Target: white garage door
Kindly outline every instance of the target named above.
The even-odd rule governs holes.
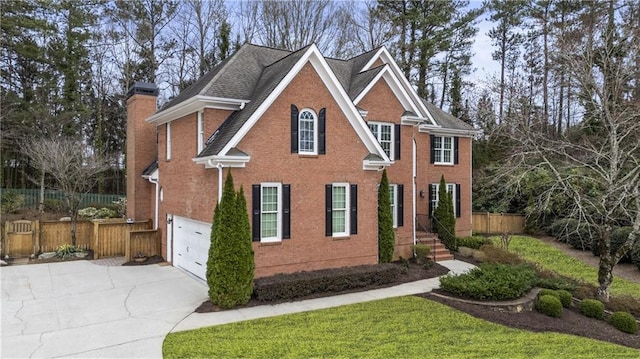
[[[173,259],[174,265],[182,268],[192,273],[201,279],[206,280],[206,274],[208,255],[210,244],[210,240],[211,224],[193,220],[177,216],[173,216]]]

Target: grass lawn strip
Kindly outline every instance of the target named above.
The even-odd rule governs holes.
[[[163,358],[205,357],[210,358],[228,358],[232,357],[255,358],[309,358],[320,357],[343,358],[387,358],[391,357],[414,358],[476,358],[480,357],[507,358],[627,358],[638,356],[638,350],[586,338],[556,333],[536,333],[514,329],[482,320],[435,302],[416,297],[408,296],[333,308],[204,328],[196,330],[169,334],[165,340],[163,348]]]
[[[509,246],[509,251],[514,252],[529,261],[539,263],[543,268],[557,272],[557,273],[593,284],[598,286],[597,273],[597,269],[584,263],[581,261],[566,254],[560,250],[535,238],[524,236],[513,236]],[[634,297],[640,297],[640,284],[629,281],[618,276],[614,276],[613,282],[610,288],[612,294],[617,295],[630,295]],[[493,238],[497,246],[499,238]]]

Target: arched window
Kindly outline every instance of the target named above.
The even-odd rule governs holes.
[[[298,153],[317,154],[317,117],[313,111],[308,109],[303,109],[299,115],[299,136]]]

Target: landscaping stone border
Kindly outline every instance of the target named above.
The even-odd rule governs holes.
[[[530,311],[534,309],[537,296],[541,289],[536,287],[531,290],[524,296],[515,300],[505,301],[478,301],[459,298],[451,296],[447,296],[439,293],[432,292],[429,294],[436,296],[474,305],[485,306],[497,311],[517,313],[525,311]]]

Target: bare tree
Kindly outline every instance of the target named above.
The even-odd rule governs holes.
[[[565,133],[551,138],[540,131],[533,131],[526,126],[513,127],[514,137],[519,139],[521,144],[511,159],[507,173],[513,173],[543,168],[552,173],[553,187],[543,195],[548,196],[559,191],[571,201],[570,216],[581,221],[592,229],[596,235],[600,258],[598,272],[598,300],[609,301],[609,287],[613,280],[612,269],[632,247],[634,242],[640,235],[640,102],[632,96],[639,70],[634,59],[623,55],[625,49],[630,53],[636,53],[640,44],[616,36],[614,30],[603,34],[601,42],[592,48],[584,50],[581,57],[563,55],[567,73],[581,88],[585,113],[583,122]],[[633,229],[625,243],[615,251],[611,253],[611,231],[620,223],[631,224]],[[514,178],[516,182],[523,178],[520,174]]]
[[[81,141],[71,138],[56,138],[46,139],[42,138],[24,142],[21,147],[22,151],[31,161],[33,166],[52,178],[56,189],[62,191],[71,219],[71,230],[72,244],[76,245],[76,226],[78,213],[83,198],[96,184],[100,173],[109,169],[109,162],[99,155],[91,152]]]

